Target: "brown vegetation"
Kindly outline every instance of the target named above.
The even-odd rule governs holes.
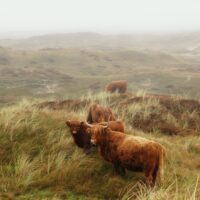
[[[72,110],[77,109],[79,109],[87,104],[87,102],[79,100],[75,100],[69,99],[68,100],[58,101],[48,101],[37,104],[34,104],[34,106],[40,109],[46,108],[49,109],[57,110],[58,109],[74,109]]]
[[[143,130],[145,132],[150,132],[159,131],[164,134],[171,135],[181,135],[196,134],[200,128],[199,123],[200,125],[200,103],[198,100],[184,99],[179,98],[174,96],[156,95],[147,95],[143,97],[142,96],[136,97],[127,98],[122,102],[120,104],[119,108],[120,112],[126,112],[131,116],[130,109],[133,105],[133,110],[136,109],[136,111],[129,121],[132,127]]]
[[[126,115],[126,122],[134,128],[141,130],[147,133],[152,132],[158,131],[164,134],[169,135],[193,135],[197,134],[200,129],[200,102],[197,100],[179,98],[175,96],[160,95],[148,94],[144,96],[139,96],[131,94],[122,94],[117,96],[109,97],[108,106],[110,107],[120,116]],[[58,109],[70,109],[74,110],[84,109],[88,107],[91,103],[91,101],[85,99],[83,100],[75,100],[55,101],[42,103],[35,106],[41,108]],[[96,102],[101,103],[99,100]]]

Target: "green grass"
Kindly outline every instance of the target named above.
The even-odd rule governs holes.
[[[109,199],[134,199],[141,200],[152,199],[175,200],[180,199],[195,200],[200,198],[199,182],[200,166],[200,157],[199,159],[200,146],[199,129],[195,132],[184,137],[179,135],[171,136],[164,134],[161,130],[157,129],[148,133],[142,131],[142,129],[131,123],[140,114],[141,120],[146,120],[154,112],[159,112],[164,106],[156,99],[150,99],[146,102],[144,92],[138,92],[136,96],[115,95],[109,95],[105,93],[99,93],[95,95],[89,94],[83,97],[82,100],[88,102],[85,104],[80,103],[80,107],[65,106],[55,110],[48,108],[39,109],[33,105],[39,102],[25,100],[13,106],[5,107],[0,110],[0,194],[1,198],[26,199],[75,199],[86,200]],[[74,145],[70,134],[64,122],[68,119],[77,119],[84,120],[86,116],[88,106],[92,102],[96,102],[113,107],[114,111],[118,118],[126,122],[126,134],[139,135],[159,142],[167,149],[167,158],[165,164],[165,177],[162,186],[151,189],[147,188],[144,184],[144,177],[142,173],[130,172],[125,177],[115,176],[112,171],[112,166],[101,158],[96,151],[88,155]],[[173,110],[166,112],[160,112],[161,116],[171,122],[179,125],[181,122],[172,120],[168,113],[173,111]],[[127,104],[127,101],[135,97],[142,97],[142,100],[136,103]],[[189,117],[197,117],[196,113],[184,112],[185,120]],[[175,102],[177,106],[179,102]],[[125,107],[121,107],[123,103]]]

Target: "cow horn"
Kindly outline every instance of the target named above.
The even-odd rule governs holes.
[[[85,125],[91,128],[94,126],[88,123],[89,122],[85,122]]]
[[[68,120],[64,123],[66,123],[66,125],[70,126],[70,120]]]
[[[109,120],[106,125],[102,127],[104,128],[108,128],[109,126]]]

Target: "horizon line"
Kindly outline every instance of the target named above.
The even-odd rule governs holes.
[[[170,35],[187,34],[196,33],[200,32],[200,29],[196,29],[190,30],[191,29],[187,29],[183,30],[155,30],[151,31],[145,30],[123,31],[107,31],[83,30],[77,31],[73,30],[69,31],[65,30],[55,30],[39,31],[41,30],[33,31],[12,31],[0,32],[0,40],[19,39],[26,39],[34,37],[40,37],[50,35],[55,35],[74,34],[98,34],[104,36],[108,36],[127,35],[140,35],[138,34],[145,35]]]

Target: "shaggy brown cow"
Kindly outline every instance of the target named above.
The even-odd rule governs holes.
[[[117,81],[113,81],[109,83],[106,87],[106,91],[112,93],[116,92],[117,91],[120,93],[125,93],[127,89],[127,81],[125,80],[119,80]]]
[[[88,126],[85,125],[85,123],[77,120],[69,120],[65,122],[67,123],[66,124],[69,128],[75,144],[79,147],[88,150],[86,149],[90,149],[91,145],[90,140],[90,136],[87,132]]]
[[[106,107],[104,107],[100,105],[95,103],[95,104],[90,105],[87,117],[87,120],[86,121],[91,124],[96,123],[111,121],[115,121],[115,118],[113,114],[111,109]]]
[[[75,143],[77,146],[86,150],[91,148],[91,144],[90,140],[91,138],[89,132],[90,129],[93,125],[88,124],[87,122],[83,122],[76,120],[67,120],[66,123],[70,130],[70,132],[73,138]],[[100,125],[103,126],[107,126],[113,130],[115,131],[119,131],[124,132],[124,126],[122,122],[120,121],[110,121],[109,123],[107,122],[101,122]]]
[[[112,163],[115,171],[117,173],[125,174],[125,169],[138,171],[142,171],[145,173],[146,181],[147,185],[153,186],[157,180],[158,183],[160,183],[163,176],[163,168],[165,152],[164,148],[160,144],[150,140],[140,137],[127,135],[123,133],[113,131],[106,127],[99,126],[95,126],[90,130],[91,134],[91,143],[98,146],[100,153],[104,159]]]

